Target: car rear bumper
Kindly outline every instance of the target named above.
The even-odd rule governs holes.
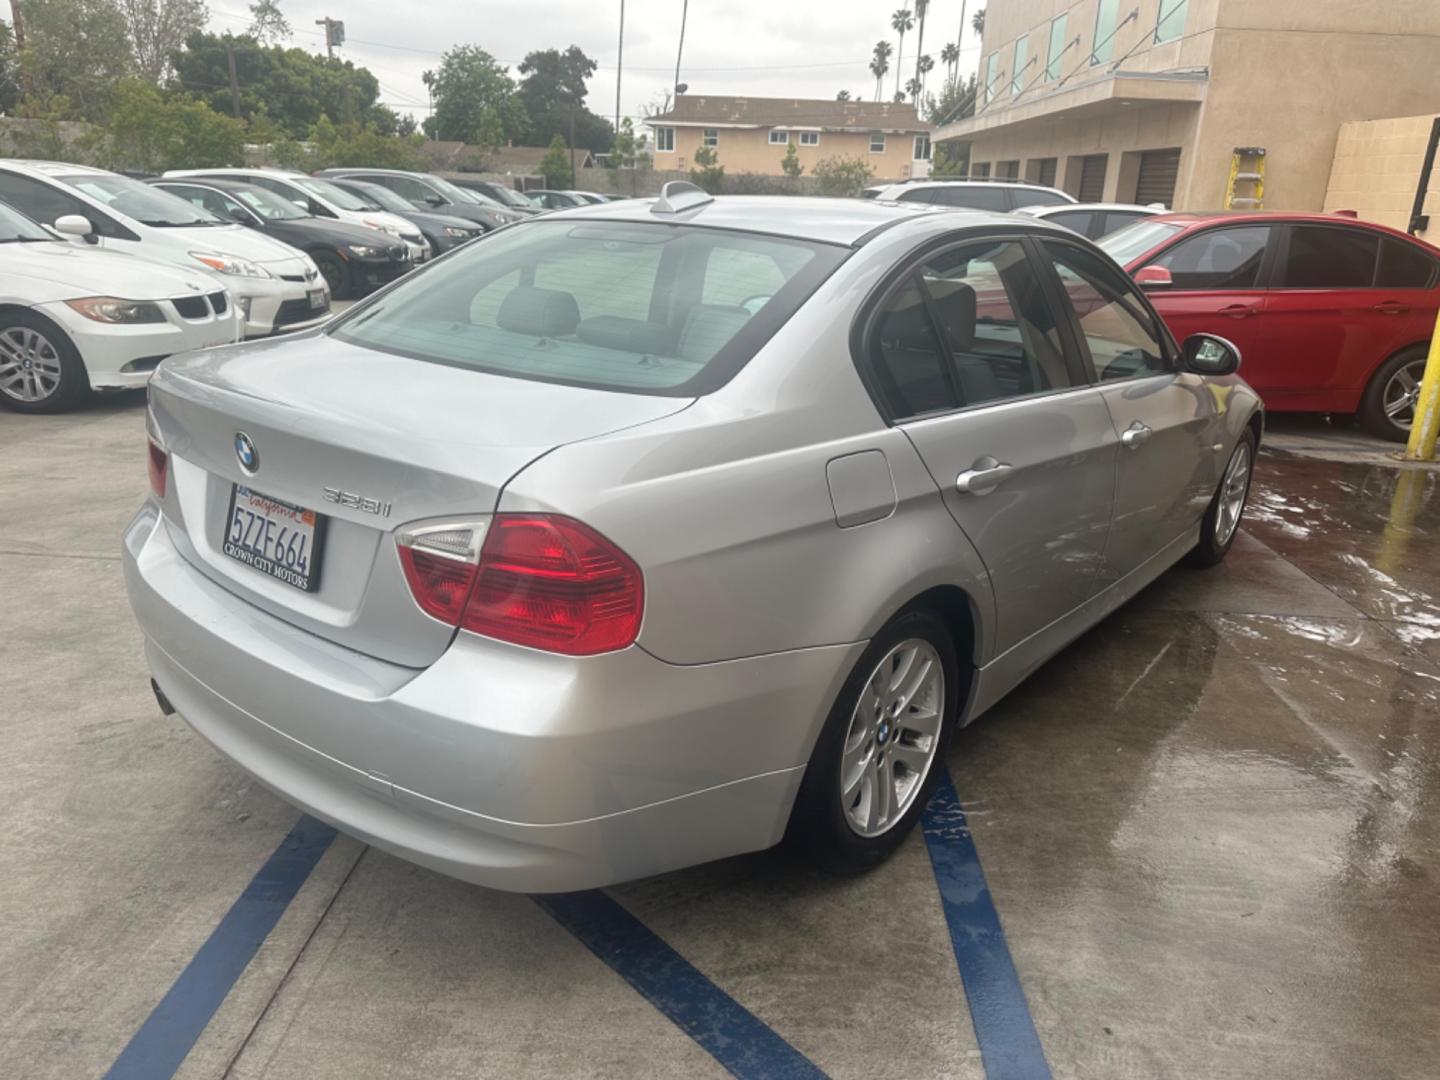
[[[594,887],[770,846],[782,836],[813,740],[833,698],[863,644],[811,649],[724,663],[683,667],[663,663],[638,648],[576,661],[462,634],[434,664],[423,670],[400,667],[333,644],[255,609],[192,569],[175,549],[152,501],[147,503],[125,533],[124,571],[155,681],[179,714],[216,747],[285,798],[377,847],[467,881],[515,891],[554,891]]]

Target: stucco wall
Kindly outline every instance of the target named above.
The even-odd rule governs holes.
[[[887,134],[885,153],[870,153],[870,132],[821,132],[818,147],[799,146],[799,132],[792,131],[789,136],[807,176],[816,162],[830,157],[859,158],[872,166],[877,180],[900,180],[912,176],[913,154],[913,134]],[[768,144],[768,129],[718,128],[717,162],[729,173],[751,172],[777,176],[783,175],[781,164],[788,147]],[[702,128],[675,127],[675,152],[653,151],[655,169],[689,169],[694,165],[695,153],[702,145]]]
[[[1324,200],[1324,211],[1354,210],[1364,219],[1404,230],[1408,227],[1426,149],[1436,115],[1427,114],[1413,117],[1351,122],[1342,126]],[[1424,212],[1432,216],[1431,228],[1418,234],[1432,242],[1440,241],[1440,167],[1432,173]]]

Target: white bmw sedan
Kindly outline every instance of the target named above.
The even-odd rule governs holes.
[[[74,405],[93,391],[143,386],[164,356],[236,341],[242,332],[236,307],[227,292],[212,277],[124,254],[80,247],[67,242],[0,202],[0,403],[22,412],[56,412]]]

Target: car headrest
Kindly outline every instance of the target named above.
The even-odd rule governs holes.
[[[574,296],[567,292],[519,285],[506,295],[497,313],[496,323],[502,329],[516,333],[547,337],[565,336],[574,332],[580,321],[579,309]]]
[[[581,320],[576,331],[577,338],[584,343],[639,354],[669,355],[672,338],[671,330],[663,323],[613,316],[597,316]]]
[[[707,361],[729,342],[749,320],[750,314],[742,308],[720,305],[699,304],[693,307],[688,314],[681,332],[676,353],[682,359],[694,361]]]
[[[972,348],[975,336],[977,316],[977,300],[974,288],[964,282],[950,281],[928,281],[927,286],[931,289],[934,308],[951,349],[958,351],[968,351]]]

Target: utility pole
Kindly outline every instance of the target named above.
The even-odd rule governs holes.
[[[232,99],[232,107],[233,115],[237,118],[241,118],[241,109],[236,64],[233,46],[227,39],[226,48],[230,91]]]
[[[688,0],[682,0],[682,19],[677,50],[677,56],[674,85],[674,95],[678,104],[679,88],[679,80],[685,30],[688,16]]]
[[[335,48],[344,44],[345,37],[344,22],[340,20],[336,20],[328,17],[315,21],[315,25],[324,27],[328,57],[333,60]]]
[[[575,113],[573,105],[570,114],[570,137],[569,142],[571,182],[572,191],[576,186],[575,141]]]
[[[13,33],[15,42],[16,55],[21,59],[20,72],[20,84],[23,95],[29,96],[32,88],[31,79],[28,65],[24,63],[25,33],[20,0],[10,0]]]
[[[619,42],[617,53],[617,77],[615,117],[615,134],[617,141],[620,130],[621,108],[621,79],[623,68],[624,13],[625,9],[624,0],[620,0]],[[12,0],[12,4],[18,4],[19,0]]]

